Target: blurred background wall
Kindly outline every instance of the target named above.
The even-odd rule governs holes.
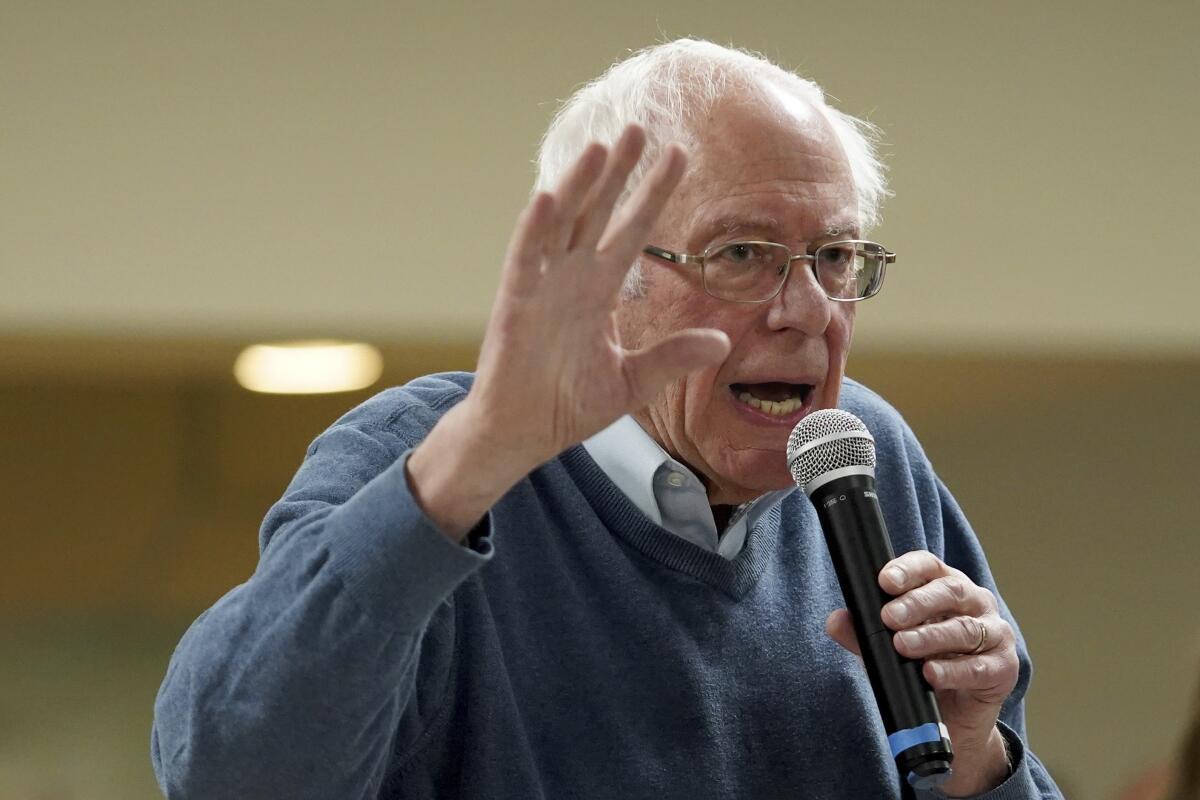
[[[1199,250],[1195,242],[1200,130],[1200,4],[1193,2],[922,2],[572,3],[34,2],[0,1],[0,610],[0,798],[155,798],[147,745],[153,698],[174,643],[198,613],[255,568],[257,522],[285,486],[312,437],[372,391],[432,370],[472,367],[510,227],[529,191],[536,141],[560,99],[631,49],[687,34],[752,48],[819,81],[844,109],[881,125],[895,195],[875,236],[901,255],[883,294],[862,308],[850,370],[900,407],[972,519],[1036,658],[1029,713],[1032,744],[1076,797],[1102,798],[1172,747],[1200,670],[1192,464],[1200,438]],[[254,395],[236,386],[229,370],[240,347],[260,340],[328,336],[369,340],[385,352],[385,377],[368,392],[303,397]]]

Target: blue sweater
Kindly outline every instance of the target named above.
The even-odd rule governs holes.
[[[160,785],[169,798],[520,798],[898,798],[898,779],[862,666],[824,634],[824,619],[843,602],[813,507],[797,492],[761,518],[733,561],[703,550],[649,522],[578,445],[538,468],[504,495],[463,547],[442,536],[413,500],[403,473],[407,454],[471,385],[468,374],[444,374],[385,391],[343,417],[312,444],[294,480],[263,522],[260,563],[250,579],[224,596],[188,629],[172,658],[156,704],[151,753]],[[842,405],[863,419],[877,439],[879,496],[897,552],[926,548],[995,591],[980,544],[900,416],[863,386],[847,380]],[[1014,775],[986,798],[1061,797],[1042,766],[1022,742],[1030,662],[1019,633],[1020,680],[1002,715],[1017,763]]]

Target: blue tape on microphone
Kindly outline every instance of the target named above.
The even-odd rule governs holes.
[[[888,736],[888,740],[893,758],[897,757],[902,752],[916,745],[938,741],[944,736],[949,737],[944,729],[944,724],[934,723],[927,723],[917,727],[898,731]]]

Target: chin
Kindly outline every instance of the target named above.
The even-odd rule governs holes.
[[[714,504],[739,504],[751,501],[769,492],[794,487],[794,483],[786,466],[786,458],[783,452],[756,451],[752,456],[737,459],[735,463],[727,464],[728,468],[710,489],[710,502]]]

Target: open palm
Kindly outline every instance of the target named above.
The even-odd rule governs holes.
[[[596,432],[623,414],[647,404],[670,380],[725,357],[730,347],[727,337],[719,331],[703,329],[681,331],[640,351],[626,350],[620,343],[614,313],[621,286],[685,168],[686,156],[680,147],[670,145],[614,217],[614,207],[645,144],[642,129],[631,125],[610,152],[598,143],[587,148],[554,192],[537,193],[523,213],[509,246],[500,286],[489,323],[470,400],[484,410],[490,425],[520,442],[537,464]]]

